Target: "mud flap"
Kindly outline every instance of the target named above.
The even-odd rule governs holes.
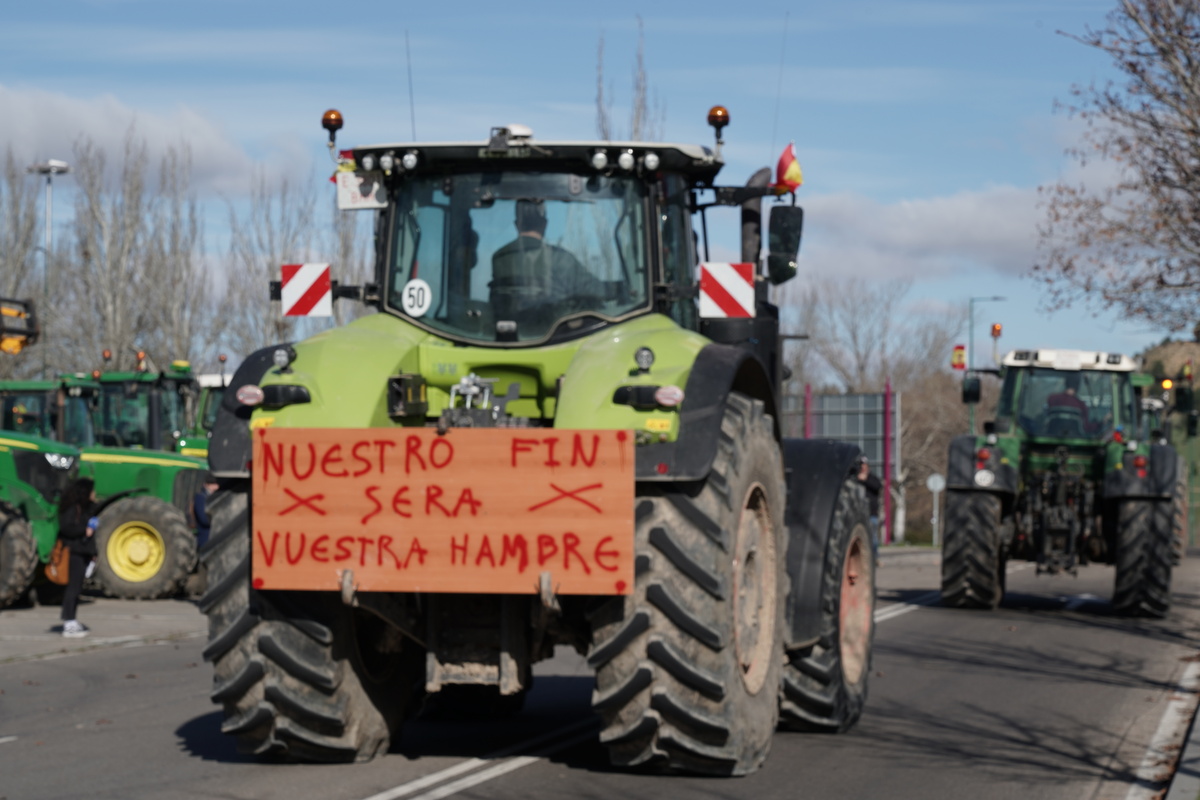
[[[821,584],[830,530],[839,492],[844,481],[855,472],[862,451],[857,446],[837,441],[802,439],[784,439],[782,445],[787,491],[785,518],[787,541],[786,568],[790,584],[786,605],[785,646],[790,648],[812,643],[819,637],[821,628]]]

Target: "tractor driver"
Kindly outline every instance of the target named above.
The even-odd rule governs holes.
[[[496,318],[546,325],[576,307],[575,298],[602,298],[603,292],[602,283],[591,275],[569,251],[545,241],[547,222],[544,200],[539,199],[520,199],[516,201],[515,221],[518,237],[494,252],[491,292]]]
[[[1047,408],[1073,408],[1086,418],[1087,412],[1087,404],[1077,396],[1081,377],[1076,373],[1070,373],[1065,378],[1064,390],[1051,395],[1047,399]]]
[[[1056,410],[1068,409],[1078,413],[1081,420],[1084,432],[1091,434],[1100,429],[1100,423],[1094,422],[1089,419],[1089,407],[1078,395],[1080,384],[1080,375],[1076,373],[1069,373],[1065,377],[1063,390],[1050,395],[1047,399],[1046,404],[1048,413],[1052,413]]]

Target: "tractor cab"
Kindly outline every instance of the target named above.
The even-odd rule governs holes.
[[[0,430],[29,434],[71,444],[77,447],[89,447],[96,443],[92,410],[99,384],[77,376],[63,376],[58,380],[0,382]]]
[[[1115,430],[1137,435],[1139,420],[1138,406],[1131,377],[1135,367],[1131,359],[1121,355],[1073,351],[1014,351],[1004,358],[1004,379],[996,418],[1011,421],[1032,438],[1084,440],[1098,442],[1112,439]]]
[[[155,373],[144,369],[128,372],[94,372],[93,376],[100,386],[95,412],[97,442],[112,447],[175,451],[180,440],[192,425],[198,392],[196,380],[188,362],[175,360],[167,370]]]
[[[698,264],[709,256],[704,210],[714,205],[741,206],[755,217],[751,226],[743,217],[743,260],[757,265],[761,240],[758,224],[760,198],[772,193],[767,169],[746,187],[717,187],[712,184],[722,165],[719,136],[729,114],[718,106],[709,114],[718,136],[716,151],[701,146],[636,142],[539,142],[525,126],[494,127],[485,143],[375,145],[342,152],[338,176],[341,208],[378,208],[377,239],[380,243],[375,285],[366,287],[362,298],[436,336],[464,345],[505,348],[542,346],[577,339],[614,324],[653,313],[664,313],[685,329],[701,330],[696,300]],[[800,208],[778,204],[771,211],[771,281],[778,283],[793,276],[802,220]],[[752,309],[756,301],[755,286],[748,284],[746,304]]]

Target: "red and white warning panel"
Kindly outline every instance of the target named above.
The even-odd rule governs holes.
[[[282,265],[281,300],[284,316],[332,316],[332,287],[330,275],[330,265],[326,263]]]
[[[746,318],[755,316],[755,271],[753,263],[726,263],[704,262],[700,266],[701,271],[700,282],[699,311],[701,318]]]

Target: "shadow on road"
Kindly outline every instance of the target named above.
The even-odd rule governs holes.
[[[220,731],[223,715],[219,710],[192,719],[176,729],[176,734],[181,739],[181,751],[204,760],[225,763],[258,763],[258,758],[237,752],[236,741],[234,737],[224,734]]]

